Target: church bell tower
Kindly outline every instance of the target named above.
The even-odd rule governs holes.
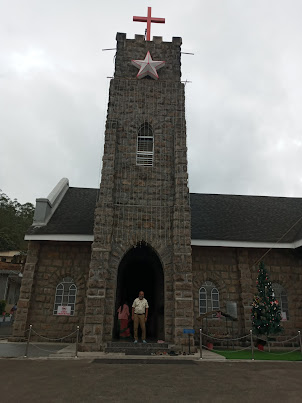
[[[94,234],[87,291],[85,319],[82,349],[89,351],[97,351],[115,337],[115,324],[116,310],[122,298],[127,301],[131,310],[132,300],[142,288],[150,306],[150,323],[146,322],[147,338],[162,339],[179,347],[183,342],[183,328],[193,328],[192,262],[191,257],[191,218],[188,187],[184,85],[181,81],[181,38],[173,37],[172,42],[164,42],[161,37],[148,38],[149,30],[147,36],[135,35],[135,39],[127,39],[125,33],[118,33],[114,75],[110,83],[101,184],[95,213]]]

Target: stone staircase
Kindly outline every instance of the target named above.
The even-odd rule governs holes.
[[[169,354],[170,350],[167,343],[149,343],[145,344],[141,342],[136,343],[130,342],[108,342],[104,352],[109,353],[125,353],[125,355],[164,355]]]

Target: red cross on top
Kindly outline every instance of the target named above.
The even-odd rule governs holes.
[[[143,22],[147,22],[147,41],[150,41],[151,31],[151,23],[165,23],[165,18],[159,18],[151,17],[151,7],[148,7],[148,10],[147,17],[139,17],[135,16],[133,17],[133,21]]]

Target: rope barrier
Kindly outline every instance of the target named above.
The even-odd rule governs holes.
[[[257,337],[259,341],[260,340],[267,342],[267,340],[262,339],[256,335],[254,335],[251,329],[249,336],[243,336],[236,338],[229,339],[223,338],[217,338],[202,332],[202,328],[200,327],[199,332],[200,359],[202,359],[202,351],[204,347],[207,351],[211,351],[219,354],[228,353],[239,353],[243,351],[250,350],[251,352],[251,360],[255,360],[254,354],[255,350],[253,337]],[[223,341],[230,341],[241,340],[245,338],[250,337],[248,346],[238,349],[238,345],[236,350],[229,349],[225,350],[221,349],[221,350],[210,348],[202,343],[203,336],[207,337],[214,340]],[[297,351],[300,351],[302,356],[302,350],[301,333],[302,332],[298,331],[298,335],[290,338],[286,340],[279,342],[275,342],[280,344],[292,341],[298,339],[299,343],[299,347],[296,348],[289,351],[274,353],[270,351],[265,351],[257,349],[259,351],[268,354],[272,356],[283,356],[288,355]],[[234,344],[233,347],[234,349]]]
[[[79,336],[79,332],[80,330],[78,325],[77,329],[73,332],[68,335],[64,336],[60,338],[51,338],[43,336],[37,333],[32,327],[32,325],[30,325],[29,329],[28,329],[24,332],[29,332],[28,334],[25,352],[23,357],[27,358],[28,357],[29,345],[31,345],[42,351],[44,351],[50,353],[54,353],[54,351],[45,349],[46,348],[39,347],[35,344],[30,342],[31,333],[33,332],[36,336],[40,337],[45,340],[52,341],[61,341],[67,338],[76,334],[75,351],[75,358],[78,358],[78,352]]]
[[[66,336],[59,338],[52,338],[46,337],[37,333],[33,328],[32,331],[32,332],[36,334],[38,336],[44,339],[52,341],[57,341],[65,339],[77,333],[77,330],[73,332]]]
[[[236,338],[218,338],[205,333],[202,333],[203,336],[210,338],[214,340],[223,341],[233,341],[240,340],[245,338],[250,337],[250,335],[246,335]],[[298,335],[286,340],[282,341],[272,341],[263,339],[253,334],[254,339],[256,336],[258,341],[259,340],[266,342],[270,344],[281,344],[286,343],[298,338]]]
[[[214,340],[225,341],[232,341],[239,340],[245,338],[250,337],[250,335],[246,335],[241,337],[235,338],[217,338],[213,336],[203,333],[202,334],[203,336],[208,337]]]
[[[298,334],[297,336],[293,336],[292,338],[282,341],[276,341],[266,340],[261,338],[257,336],[256,336],[258,340],[261,340],[269,343],[270,344],[281,344],[286,343],[295,339],[298,338]]]
[[[57,351],[44,349],[40,347],[39,347],[33,343],[29,343],[31,347],[32,346],[35,347],[39,350],[46,352],[53,353],[54,353]]]
[[[230,353],[235,353],[240,352],[246,350],[250,350],[251,348],[251,346],[237,350],[225,350],[209,349],[207,346],[203,345],[202,346],[203,348],[209,351],[211,351],[219,353],[225,352]],[[293,353],[293,352],[301,350],[298,348],[293,350],[281,353],[274,353],[260,350],[256,350],[259,351],[262,353],[266,353],[277,356],[281,356]]]
[[[299,348],[289,351],[281,353],[275,353],[259,350],[257,351],[260,351],[262,353],[267,353],[273,355],[280,356],[292,353],[293,352],[300,350],[300,348]]]
[[[227,352],[234,353],[240,352],[246,350],[250,350],[251,348],[251,346],[250,346],[237,350],[227,350]],[[204,345],[202,345],[206,350],[216,352],[218,353],[225,352],[225,350],[210,349]]]

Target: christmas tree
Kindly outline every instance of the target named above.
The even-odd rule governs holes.
[[[281,320],[281,311],[277,300],[276,300],[270,279],[263,262],[260,262],[259,266],[257,282],[257,286],[258,294],[254,296],[254,299],[252,305],[252,325],[254,330],[257,335],[265,335],[268,341],[269,335],[280,333],[283,329],[280,324]]]

